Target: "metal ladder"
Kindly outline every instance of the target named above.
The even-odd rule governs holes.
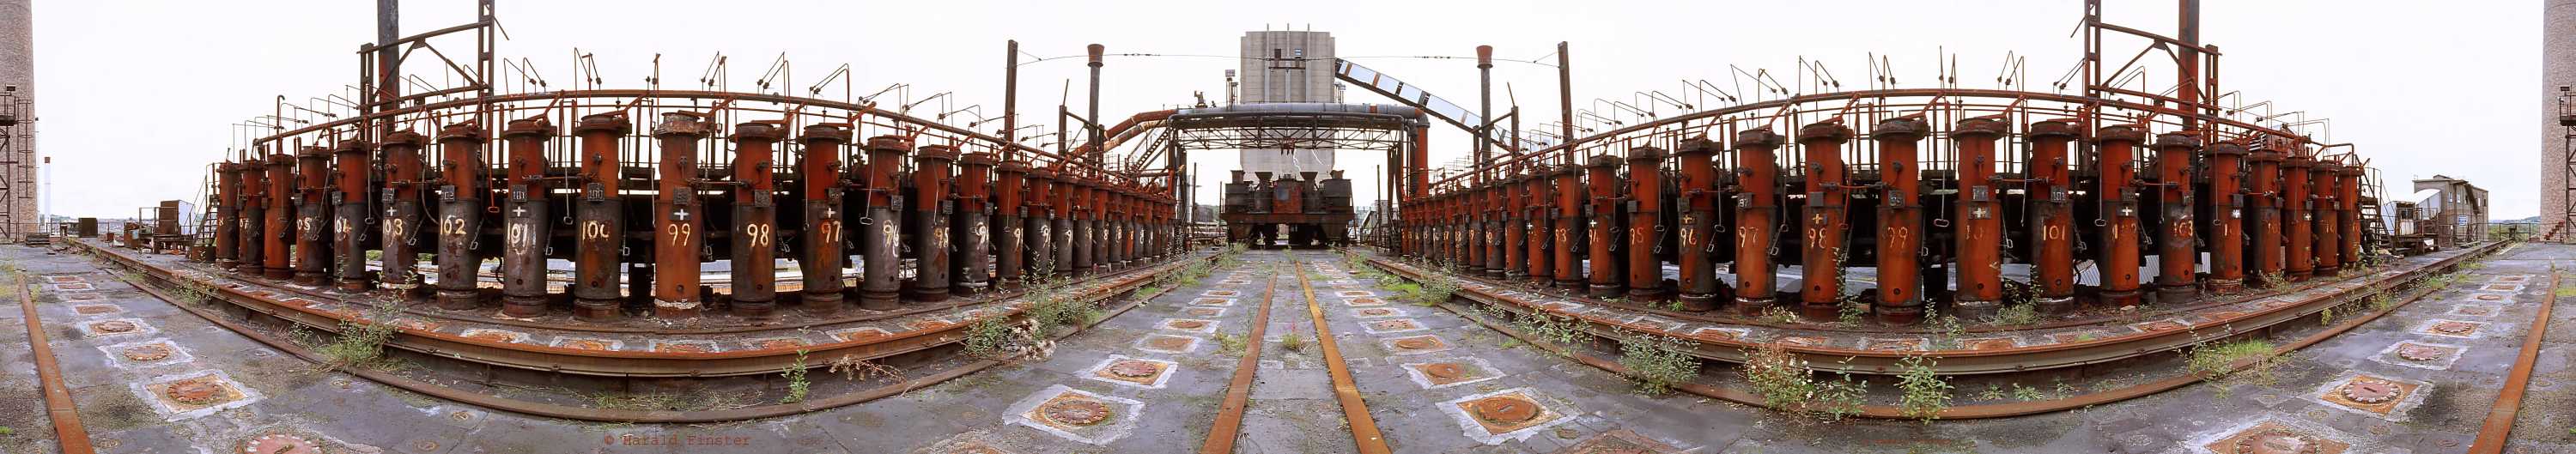
[[[2358,205],[2359,215],[2364,226],[2363,241],[2365,254],[2373,254],[2383,251],[2394,251],[2395,247],[2387,222],[2382,212],[2381,204],[2384,199],[2380,174],[2376,168],[2367,168],[2365,163],[2366,170],[2362,184],[2362,199]]]
[[[193,232],[182,232],[188,236],[189,245],[212,248],[216,241],[214,237],[219,220],[216,212],[218,203],[214,198],[219,195],[216,180],[218,173],[210,163],[200,192],[195,199],[201,200],[201,214],[197,221]]]

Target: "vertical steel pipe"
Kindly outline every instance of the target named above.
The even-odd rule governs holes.
[[[844,245],[848,237],[841,213],[843,200],[843,166],[840,159],[853,135],[846,124],[816,124],[805,126],[798,140],[801,144],[798,184],[805,224],[800,236],[801,249],[797,259],[802,286],[799,292],[802,310],[809,315],[828,316],[838,314],[844,307],[843,293],[846,289],[842,279],[849,255]]]
[[[486,140],[480,123],[465,122],[446,125],[442,128],[437,141],[440,152],[438,243],[434,259],[437,266],[436,300],[440,308],[450,310],[471,310],[481,306],[479,287],[481,257],[478,253],[485,189],[483,146]]]
[[[1053,252],[1051,272],[1062,278],[1071,278],[1082,273],[1083,267],[1077,267],[1076,257],[1082,255],[1074,242],[1077,226],[1074,214],[1079,200],[1079,177],[1069,165],[1045,173],[1048,178],[1048,229],[1052,230],[1047,236]]]
[[[1586,167],[1586,177],[1589,203],[1583,221],[1588,226],[1587,245],[1587,273],[1590,295],[1599,298],[1616,297],[1623,293],[1621,270],[1623,258],[1616,256],[1623,236],[1618,228],[1621,208],[1619,202],[1620,181],[1616,173],[1620,158],[1604,154],[1590,157]]]
[[[2133,125],[2113,125],[2100,128],[2096,134],[2100,190],[2097,194],[2103,206],[2100,212],[2104,222],[2104,244],[2100,261],[2102,278],[2101,294],[2107,306],[2126,307],[2138,304],[2140,293],[2139,272],[2142,260],[2140,247],[2141,221],[2137,206],[2135,153],[2137,147],[2144,139],[2144,131]]]
[[[2031,123],[2026,139],[2031,153],[2025,161],[2026,177],[2031,181],[2025,194],[2033,203],[2030,237],[2036,248],[2033,254],[2032,280],[2036,287],[2036,303],[2041,311],[2052,315],[2071,310],[2076,287],[2074,238],[2077,232],[2072,194],[2079,189],[2070,171],[2070,143],[2081,134],[2074,120],[2055,119]]]
[[[952,167],[959,155],[952,146],[940,145],[925,145],[917,148],[913,157],[914,167],[911,174],[914,188],[913,197],[907,201],[916,234],[912,235],[914,242],[911,249],[915,260],[915,279],[907,289],[907,296],[918,302],[941,302],[949,298],[951,283],[950,217],[956,210],[956,201],[951,199]]]
[[[960,172],[956,182],[955,214],[951,237],[958,242],[952,270],[955,274],[955,289],[958,293],[970,295],[980,293],[990,286],[992,271],[989,217],[992,167],[998,163],[994,153],[979,151],[965,154],[960,160]]]
[[[2211,144],[2203,150],[2207,166],[2211,220],[2207,237],[2209,253],[2209,278],[2206,285],[2213,293],[2232,293],[2242,288],[2244,273],[2244,237],[2243,218],[2246,207],[2244,203],[2244,165],[2247,149],[2243,143],[2230,141]]]
[[[1524,201],[1521,210],[1521,217],[1526,220],[1525,246],[1527,250],[1524,255],[1527,271],[1526,278],[1531,285],[1544,287],[1553,280],[1555,273],[1550,251],[1557,248],[1551,240],[1553,228],[1551,221],[1554,211],[1551,207],[1551,176],[1544,165],[1534,165],[1531,172],[1522,177],[1520,187],[1516,189]]]
[[[345,292],[365,292],[374,288],[373,280],[367,273],[363,223],[368,219],[367,206],[370,189],[368,185],[373,167],[365,142],[345,139],[335,147],[336,185],[328,198],[333,211],[334,260],[332,273],[338,290]]]
[[[1919,142],[1928,132],[1928,126],[1918,114],[1882,120],[1871,128],[1871,139],[1877,143],[1879,177],[1881,184],[1880,204],[1877,219],[1879,225],[1875,253],[1878,284],[1873,312],[1882,323],[1908,325],[1920,322],[1922,315],[1922,286],[1920,258],[1923,247],[1921,236],[1924,229],[1923,207],[1919,201],[1921,195]]]
[[[901,292],[899,251],[902,229],[899,211],[903,202],[899,178],[903,156],[911,147],[910,140],[897,136],[870,137],[865,146],[867,195],[864,206],[865,213],[858,223],[859,239],[862,245],[861,258],[862,275],[859,291],[860,307],[867,310],[884,311],[899,309]]]
[[[2360,269],[2366,261],[2362,254],[2362,238],[2366,235],[2360,217],[2359,205],[2362,201],[2361,182],[2365,172],[2364,166],[2357,162],[2352,162],[2339,167],[2337,180],[2339,184],[2337,202],[2341,208],[2336,220],[2342,223],[2340,242],[2337,247],[2346,267]]]
[[[2316,219],[2312,221],[2315,244],[2311,247],[2315,257],[2314,276],[2330,277],[2339,275],[2343,259],[2340,254],[2342,209],[2339,198],[2340,190],[2339,177],[2341,166],[2329,160],[2319,158],[2310,171],[2313,188],[2311,192],[2315,206],[2312,210]]]
[[[2002,196],[1996,174],[1998,163],[1997,143],[2009,128],[2002,115],[1958,119],[1952,137],[1957,145],[1958,202],[1951,220],[1956,230],[1956,261],[1953,272],[1956,277],[1953,316],[1973,320],[1995,313],[2002,299],[2001,244],[2008,232],[2004,231],[2000,202]]]
[[[502,215],[504,220],[504,245],[501,265],[502,293],[502,314],[513,317],[530,318],[544,315],[547,298],[547,261],[552,242],[548,201],[551,192],[546,180],[550,165],[545,155],[545,145],[556,133],[555,129],[543,116],[509,121],[501,132],[508,159],[504,184],[507,193]]]
[[[330,255],[324,234],[328,229],[330,207],[326,198],[332,185],[329,170],[330,151],[324,147],[310,146],[301,148],[296,156],[297,183],[295,223],[295,235],[292,254],[293,283],[304,286],[319,286],[324,284]]]
[[[1581,168],[1570,165],[1560,166],[1556,173],[1555,216],[1554,256],[1555,284],[1562,289],[1571,290],[1583,288],[1584,284],[1581,257],[1582,243],[1578,242],[1583,229],[1589,228],[1584,224],[1584,193]]]
[[[624,199],[621,195],[622,165],[621,141],[632,132],[631,122],[621,112],[584,115],[573,129],[580,142],[580,188],[573,206],[577,232],[575,240],[573,296],[574,316],[580,320],[598,322],[618,319],[622,297],[619,278],[626,253],[626,232],[623,221]],[[639,295],[650,287],[633,288]]]
[[[1502,220],[1500,228],[1503,238],[1503,268],[1502,279],[1513,281],[1527,279],[1530,274],[1534,260],[1530,260],[1534,251],[1530,246],[1527,213],[1530,201],[1526,189],[1526,175],[1515,173],[1501,181],[1497,189],[1503,201],[1499,205],[1497,214]]]
[[[2159,274],[2155,280],[2159,302],[2172,303],[2188,300],[2197,293],[2196,275],[2197,249],[2196,223],[2192,218],[2195,203],[2192,188],[2191,167],[2202,144],[2195,134],[2182,132],[2159,134],[2153,147],[2157,154],[2157,178],[2160,225],[2156,242],[2159,254]]]
[[[2313,251],[2313,235],[2312,224],[2315,219],[2315,201],[2312,197],[2311,171],[2316,164],[2306,151],[2294,148],[2291,154],[2282,165],[2282,184],[2285,208],[2285,248],[2286,268],[2284,279],[2292,282],[2306,280],[2312,273],[2317,259]]]
[[[1847,194],[1848,166],[1843,157],[1843,145],[1853,137],[1853,131],[1835,120],[1805,125],[1799,130],[1797,139],[1805,156],[1806,170],[1804,181],[1805,198],[1801,231],[1802,265],[1803,270],[1800,311],[1802,316],[1811,320],[1837,320],[1843,293],[1843,258],[1850,254],[1845,250],[1848,225],[1846,209],[1850,198]]]
[[[238,263],[235,270],[248,275],[264,275],[267,229],[268,188],[264,156],[253,155],[238,165],[242,180],[242,194],[243,206],[238,223]]]
[[[1069,267],[1069,256],[1062,255],[1067,251],[1060,247],[1057,238],[1062,235],[1064,229],[1056,209],[1062,190],[1057,187],[1060,180],[1056,172],[1052,169],[1040,167],[1031,169],[1027,175],[1026,193],[1024,204],[1029,213],[1023,221],[1028,240],[1029,273],[1033,279],[1050,279]]]
[[[266,181],[268,185],[264,194],[267,198],[268,206],[263,240],[264,277],[283,280],[293,277],[291,250],[294,232],[294,202],[296,178],[294,171],[294,156],[284,153],[271,153],[266,162]]]
[[[1072,175],[1066,206],[1071,223],[1068,235],[1070,242],[1068,246],[1072,253],[1069,271],[1076,276],[1087,276],[1095,273],[1098,246],[1094,228],[1096,224],[1094,217],[1099,205],[1092,197],[1097,188],[1096,181],[1086,175]],[[1082,171],[1067,169],[1068,173],[1078,173]]]
[[[1714,141],[1702,137],[1683,140],[1675,150],[1680,179],[1676,195],[1679,229],[1677,241],[1678,299],[1684,311],[1703,312],[1715,309],[1718,285],[1713,259],[1718,190],[1713,159],[1719,145]]]
[[[1024,243],[1025,233],[1031,231],[1024,223],[1029,211],[1026,195],[1029,167],[1027,162],[1019,160],[1006,160],[998,165],[994,193],[994,218],[991,234],[994,240],[995,271],[996,283],[1021,283],[1029,266],[1029,247]]]
[[[398,299],[407,297],[421,283],[416,270],[420,249],[417,243],[422,227],[421,190],[428,182],[424,180],[423,136],[409,131],[397,131],[384,136],[381,146],[388,174],[380,196],[386,211],[381,222],[380,279],[385,287],[394,290]]]
[[[2281,187],[2281,165],[2285,157],[2285,142],[2271,136],[2255,141],[2250,157],[2250,177],[2246,180],[2251,183],[2247,196],[2250,202],[2252,223],[2250,244],[2256,285],[2269,287],[2283,284],[2286,262],[2280,205]]]
[[[1784,138],[1766,129],[1749,129],[1737,133],[1733,143],[1737,153],[1735,167],[1737,181],[1737,223],[1734,229],[1736,252],[1732,266],[1736,279],[1735,303],[1743,314],[1756,315],[1772,307],[1776,296],[1776,237],[1781,206],[1779,166],[1776,151]]]
[[[778,125],[766,122],[738,123],[730,140],[734,142],[733,160],[730,165],[734,185],[731,189],[733,209],[730,239],[729,309],[732,314],[748,319],[761,320],[773,317],[776,309],[776,289],[777,216],[774,198],[776,191],[773,166],[777,143],[785,138],[785,132]]]
[[[703,204],[698,195],[700,143],[712,132],[711,127],[700,115],[689,112],[667,112],[662,114],[652,132],[660,148],[656,198],[653,208],[655,231],[652,291],[655,317],[666,319],[681,319],[699,316],[702,310],[700,267],[703,243]]]
[[[242,166],[238,163],[226,161],[217,164],[217,210],[215,263],[220,270],[236,270],[240,262],[238,246],[241,242],[240,233],[243,227],[243,202]]]
[[[1629,173],[1627,243],[1627,265],[1628,295],[1640,299],[1653,299],[1668,296],[1662,286],[1662,268],[1660,260],[1660,240],[1666,228],[1662,223],[1664,178],[1661,169],[1664,151],[1654,147],[1638,147],[1631,150],[1630,155],[1626,160]]]
[[[1507,269],[1511,267],[1508,240],[1506,221],[1508,211],[1508,183],[1499,178],[1487,180],[1478,191],[1481,200],[1480,211],[1483,221],[1479,224],[1483,234],[1483,246],[1487,248],[1483,267],[1487,278],[1502,279],[1509,275]],[[1320,182],[1313,190],[1321,192]]]

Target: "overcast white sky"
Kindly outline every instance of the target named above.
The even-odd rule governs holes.
[[[2081,16],[2081,1],[1456,1],[1298,1],[1293,8],[1220,1],[978,1],[889,2],[501,1],[498,14],[512,39],[499,44],[502,57],[529,57],[550,80],[569,81],[572,48],[593,52],[611,87],[639,87],[655,52],[664,55],[666,80],[687,80],[717,51],[731,55],[734,88],[745,91],[771,57],[786,51],[806,84],[842,63],[852,63],[858,87],[910,82],[920,95],[954,89],[958,107],[983,103],[986,115],[999,115],[1004,40],[1018,39],[1028,54],[1069,56],[1096,42],[1116,53],[1232,56],[1242,31],[1287,25],[1334,33],[1341,56],[1469,56],[1476,45],[1494,45],[1502,58],[1535,59],[1571,41],[1577,102],[1647,90],[1679,91],[1682,77],[1724,82],[1730,64],[1785,73],[1801,57],[1824,60],[1848,85],[1859,85],[1868,53],[1889,55],[1900,81],[1911,87],[1930,83],[1938,48],[1956,52],[1964,84],[1985,88],[2008,50],[2028,56],[2031,78],[2052,79],[2077,61],[2083,43],[2068,36]],[[73,216],[126,216],[153,201],[196,196],[208,162],[219,159],[237,121],[268,113],[276,95],[302,100],[356,83],[354,49],[373,38],[372,0],[226,2],[38,0],[35,4],[40,152],[54,158],[49,210]],[[2537,215],[2541,113],[2539,1],[2206,1],[2203,40],[2223,47],[2223,88],[2333,121],[2333,141],[2353,142],[2392,182],[2439,173],[2464,178],[2493,191],[2496,219]],[[1106,67],[1104,118],[1190,102],[1193,90],[1219,97],[1231,57],[1114,57]],[[1356,58],[1352,59],[1472,107],[1476,73],[1470,59]],[[1505,62],[1495,68],[1496,83],[1511,82],[1533,123],[1553,115],[1554,68]],[[1063,80],[1084,77],[1079,58],[1023,66],[1023,113],[1051,111]],[[406,0],[402,17],[406,34],[472,21],[472,0]],[[2161,33],[2173,32],[2173,0],[2109,0],[2109,20]],[[1467,154],[1464,135],[1446,131],[1433,139],[1435,163]],[[1341,167],[1365,175],[1378,154],[1346,154]],[[1200,159],[1206,174],[1222,175],[1234,159]],[[1355,88],[1351,102],[1386,102]],[[1373,199],[1375,182],[1362,180],[1360,199]]]

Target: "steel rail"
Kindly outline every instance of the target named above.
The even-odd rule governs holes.
[[[2150,382],[2119,388],[2048,400],[1954,406],[1941,410],[1935,419],[1952,420],[2002,418],[2083,409],[2156,394],[2203,381],[2201,374],[2186,373]],[[1617,360],[1551,343],[1543,338],[1518,331],[1510,326],[1487,320],[1457,308],[1455,303],[1443,303],[1437,307],[1546,351],[1562,354],[1580,363],[1622,376],[1634,376],[1636,372],[1619,364]],[[2412,289],[2414,295],[2386,309],[2366,313],[2274,349],[2271,355],[2278,356],[2306,348],[2379,319],[2438,291],[2434,288]],[[1745,390],[1696,382],[1683,382],[1669,385],[1675,390],[1734,403],[1776,410],[1761,396]],[[1852,416],[1876,419],[1921,419],[1898,406],[1863,405]],[[2248,358],[2227,365],[2229,371],[2240,370],[2254,363],[2256,359]]]
[[[723,410],[699,411],[638,410],[580,407],[522,400],[458,389],[367,368],[348,368],[341,371],[389,386],[438,398],[486,408],[528,415],[589,421],[656,424],[721,422],[786,416],[862,403],[898,395],[1008,363],[1015,358],[980,359],[926,376],[905,379],[879,387],[791,404],[774,404]],[[176,303],[177,298],[142,282],[132,282],[137,288],[195,316],[261,343],[315,363],[328,362],[327,357],[288,340],[257,331],[199,308]],[[1119,306],[1087,324],[1076,326],[1051,338],[1060,341],[1143,304],[1141,300]]]
[[[42,399],[54,432],[58,447],[64,454],[89,454],[95,452],[89,434],[79,416],[76,403],[65,381],[38,312],[23,272],[13,273],[29,341],[36,371],[42,390]]]
[[[1342,409],[1358,452],[1364,454],[1388,454],[1392,452],[1359,393],[1354,380],[1323,314],[1322,308],[1315,298],[1305,267],[1306,262],[1290,255],[1302,296],[1316,333],[1316,338],[1331,380],[1334,393]]]
[[[1231,454],[1239,437],[1242,420],[1249,401],[1249,394],[1259,367],[1259,361],[1278,277],[1274,270],[1266,280],[1262,300],[1251,323],[1246,348],[1228,385],[1217,416],[1200,449],[1200,454]]]
[[[620,377],[703,377],[768,374],[795,363],[800,351],[813,356],[873,359],[929,349],[965,339],[967,329],[979,319],[956,320],[942,326],[892,333],[882,337],[803,346],[799,348],[698,352],[602,351],[474,339],[458,335],[400,327],[386,345],[425,354],[505,367],[569,374]],[[115,248],[75,241],[80,247],[102,253],[116,263],[167,283],[204,282],[213,288],[213,297],[242,308],[335,334],[343,323],[376,324],[353,313],[336,313],[256,294],[249,290],[202,281],[134,258]],[[1085,301],[1099,301],[1143,286],[1157,274],[1197,261],[1213,260],[1213,256],[1173,260],[1158,266],[1135,269],[1081,288]],[[1012,307],[1009,312],[985,317],[1018,317],[1025,309]]]
[[[2343,291],[2328,292],[2285,305],[2266,308],[2229,319],[2175,329],[2101,338],[2085,341],[1996,349],[1932,351],[1945,360],[1933,368],[1940,375],[2008,373],[2098,364],[2157,353],[2197,344],[2199,340],[2231,337],[2285,323],[2343,304],[2411,284],[2416,278],[2456,267],[2459,263],[2494,252],[2504,244],[2498,241],[2415,269],[2355,278],[2371,280]],[[1624,339],[1631,332],[1646,332],[1686,341],[1685,353],[1702,358],[1735,363],[1744,363],[1749,351],[1763,344],[1739,339],[1712,339],[1661,331],[1661,327],[1620,320],[1605,320],[1559,309],[1540,306],[1537,302],[1506,296],[1489,289],[1461,288],[1457,295],[1522,314],[1536,313],[1581,321],[1586,332],[1611,339]],[[1884,374],[1897,369],[1899,363],[1913,352],[1823,347],[1787,346],[1787,350],[1819,365],[1816,370],[1863,374]],[[1369,263],[1410,279],[1421,279],[1426,271],[1381,257],[1371,257]]]
[[[2469,454],[2501,454],[2510,440],[2512,429],[2548,330],[2560,283],[2561,276],[2554,260],[2550,265],[2551,279],[2544,303],[2532,320],[2530,329],[2499,395],[2468,450]]]

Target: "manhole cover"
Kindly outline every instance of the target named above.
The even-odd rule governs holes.
[[[1171,337],[1162,337],[1151,340],[1148,345],[1157,349],[1170,350],[1177,350],[1188,347],[1190,342],[1187,338]]]
[[[318,446],[308,440],[290,435],[278,434],[267,434],[245,443],[245,453],[252,454],[317,454],[321,452]]]
[[[2240,438],[2237,442],[2235,452],[2239,454],[2314,454],[2320,451],[2321,444],[2312,436],[2286,430],[2275,429]]]
[[[129,332],[134,330],[138,327],[131,322],[123,321],[107,321],[92,325],[93,329],[100,332],[115,333]]]
[[[1375,304],[1383,302],[1377,298],[1354,298],[1349,301],[1353,304]]]
[[[1466,369],[1460,365],[1449,363],[1435,363],[1422,366],[1421,369],[1426,375],[1437,379],[1448,380],[1452,380],[1465,377],[1467,373]]]
[[[1105,404],[1095,401],[1067,398],[1048,403],[1038,413],[1048,421],[1066,425],[1085,426],[1096,424],[1108,418],[1111,414],[1110,410]]]
[[[1415,326],[1412,322],[1403,320],[1391,320],[1374,323],[1375,327],[1380,330],[1401,330],[1414,328]]]
[[[2342,395],[2346,398],[2358,403],[2371,404],[2385,403],[2398,396],[2399,390],[2396,384],[2380,380],[2361,378],[2347,384],[2341,389]]]
[[[436,452],[441,445],[438,442],[430,440],[421,440],[413,442],[414,451],[429,452]]]
[[[461,410],[452,412],[447,416],[453,421],[462,422],[469,421],[475,416],[470,412]]]
[[[1384,309],[1368,309],[1361,312],[1365,315],[1375,316],[1388,315],[1392,313],[1390,310]]]
[[[1169,323],[1168,326],[1180,329],[1198,329],[1206,326],[1206,322],[1195,320],[1177,320]]]
[[[2486,294],[2476,295],[2476,299],[2483,300],[2493,301],[2505,299],[2500,295]]]
[[[1438,343],[1428,338],[1408,338],[1394,341],[1393,346],[1404,349],[1426,349],[1436,347]]]
[[[87,315],[91,315],[112,313],[118,310],[118,306],[106,305],[85,305],[76,307],[76,312]]]
[[[2431,361],[2439,359],[2446,353],[2446,349],[2422,345],[2408,344],[2400,347],[2397,351],[2398,356],[2404,359],[2415,361]]]
[[[2466,315],[2492,315],[2493,309],[2481,306],[2470,306],[2468,307],[2464,307],[2459,310],[2459,313]]]
[[[171,383],[163,392],[165,396],[176,402],[191,405],[204,405],[217,402],[225,393],[221,385],[202,379],[192,379]]]
[[[1491,397],[1472,402],[1469,406],[1472,413],[1478,418],[1484,421],[1501,424],[1516,424],[1529,421],[1537,416],[1539,408],[1535,403],[1513,397]]]
[[[2467,334],[2475,330],[2476,325],[2468,323],[2455,321],[2438,323],[2432,327],[2434,331],[2446,334],[2458,335]]]
[[[1160,371],[1160,366],[1150,362],[1138,360],[1122,360],[1111,364],[1108,368],[1109,372],[1120,377],[1131,378],[1141,378],[1153,376]]]
[[[168,358],[171,353],[167,346],[159,344],[146,344],[127,348],[122,352],[123,356],[130,360],[144,362],[156,361]]]

